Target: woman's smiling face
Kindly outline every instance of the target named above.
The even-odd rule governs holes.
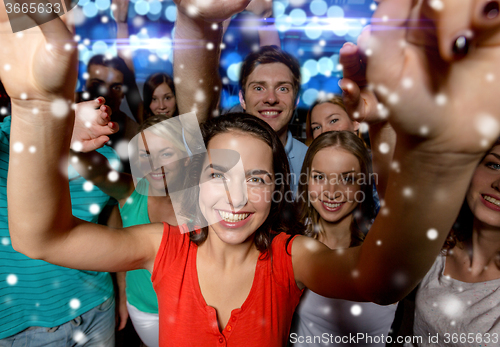
[[[181,160],[185,157],[182,152],[170,141],[145,129],[144,136],[138,141],[139,161],[141,169],[149,183],[151,189],[161,195],[165,195],[167,182],[174,182],[178,176],[186,162]],[[145,144],[143,139],[147,139]]]
[[[357,182],[360,171],[360,165],[358,159],[352,154],[342,149],[334,147],[327,147],[317,152],[312,161],[311,170],[308,187],[309,195],[309,201],[319,214],[321,218],[327,222],[334,223],[339,221],[351,214],[358,205],[356,194],[361,191],[361,187]]]
[[[500,227],[500,145],[495,145],[488,153],[476,169],[473,176],[466,196],[467,202],[475,218],[484,224],[494,227]]]
[[[240,244],[249,239],[266,220],[270,211],[272,194],[274,190],[273,153],[269,145],[257,137],[237,130],[219,134],[209,141],[207,149],[209,154],[203,163],[200,184],[200,208],[209,226],[209,235],[216,236],[225,243],[232,244]]]

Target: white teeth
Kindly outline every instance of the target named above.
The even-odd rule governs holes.
[[[335,208],[340,206],[342,204],[338,203],[329,203],[323,202],[324,205],[330,208]]]
[[[261,112],[262,115],[267,116],[275,116],[279,114],[281,112],[277,111],[264,111],[266,112]]]
[[[496,206],[500,206],[500,201],[495,199],[495,198],[485,195],[484,198],[486,200],[496,205]]]
[[[251,214],[249,213],[240,213],[234,214],[229,212],[218,210],[219,213],[222,219],[227,222],[237,222],[245,219]]]

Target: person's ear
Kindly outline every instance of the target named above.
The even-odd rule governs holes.
[[[360,123],[357,121],[353,121],[354,131],[358,131],[360,126]]]
[[[241,105],[244,110],[246,110],[246,103],[243,96],[243,92],[241,89],[239,92],[239,100]]]

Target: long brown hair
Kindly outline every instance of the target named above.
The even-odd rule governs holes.
[[[353,133],[349,131],[333,131],[324,133],[317,137],[311,144],[306,154],[302,168],[298,188],[297,211],[300,222],[306,225],[305,234],[310,237],[317,238],[322,229],[320,222],[320,217],[315,208],[311,206],[309,199],[308,182],[313,160],[315,156],[320,150],[331,147],[340,148],[347,151],[356,157],[359,162],[361,172],[369,182],[372,175],[372,165],[370,155],[363,141]],[[364,194],[364,199],[356,208],[354,212],[354,221],[351,225],[351,247],[358,245],[362,242],[371,222],[375,216],[375,207],[372,184],[361,184],[361,190]]]

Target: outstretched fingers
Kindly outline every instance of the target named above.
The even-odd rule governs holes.
[[[371,34],[367,42],[360,42],[361,46],[365,47],[364,52],[368,59],[368,80],[378,85],[383,85],[384,88],[394,89],[401,76],[405,61],[405,53],[407,29],[407,23],[413,4],[413,0],[386,0],[381,1],[373,17],[371,27]]]

